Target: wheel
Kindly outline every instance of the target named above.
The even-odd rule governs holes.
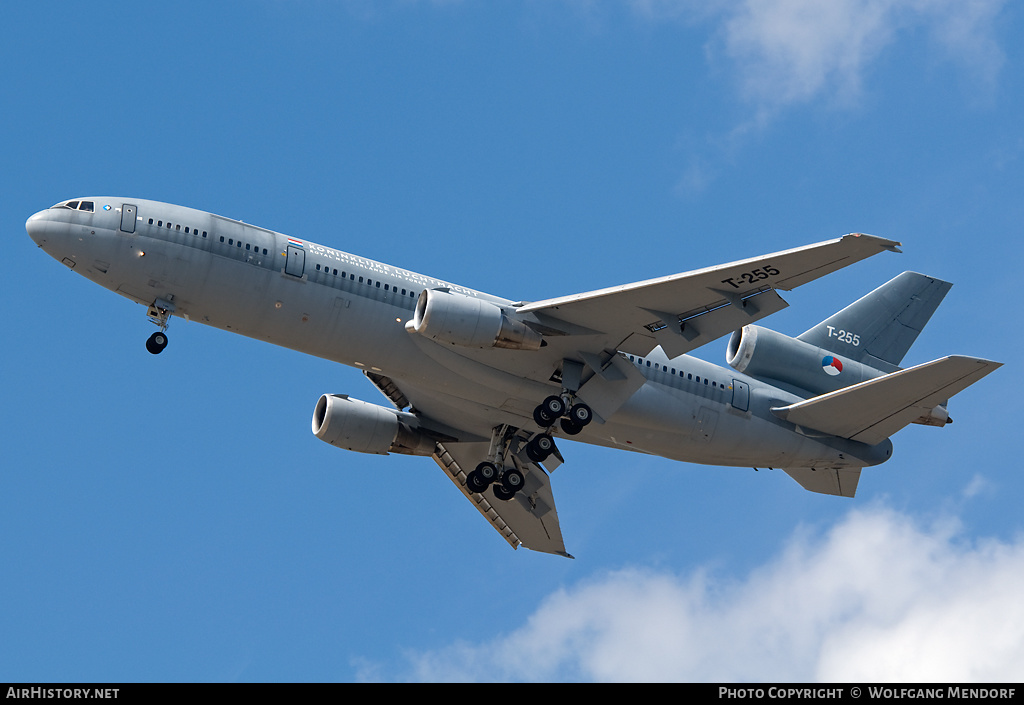
[[[549,457],[555,448],[553,439],[548,434],[542,434],[536,436],[527,443],[526,450],[527,455],[531,461],[538,463],[542,462]]]
[[[542,428],[548,428],[553,424],[555,419],[547,415],[542,404],[535,408],[533,415],[534,420],[537,425]]]
[[[487,462],[482,462],[476,467],[475,471],[484,482],[488,485],[496,479],[498,475],[498,469],[493,463]]]
[[[503,501],[510,501],[516,492],[507,490],[501,483],[497,483],[493,485],[493,493],[496,498]]]
[[[161,331],[153,334],[146,340],[146,349],[152,354],[159,354],[167,346],[168,340],[166,334]]]
[[[502,476],[500,485],[510,493],[514,494],[520,490],[525,485],[525,477],[521,472],[515,469],[509,469]]]
[[[565,404],[561,397],[553,395],[546,398],[541,405],[545,414],[553,419],[559,419],[565,412]]]
[[[572,407],[569,413],[569,419],[577,423],[580,427],[584,427],[592,421],[593,417],[593,413],[589,406],[583,403],[578,403]]]
[[[583,426],[568,418],[566,418],[561,420],[560,424],[563,431],[568,435],[574,435],[578,434],[583,430]]]
[[[477,470],[473,470],[467,477],[466,485],[472,493],[481,493],[486,490],[490,483],[482,478],[480,472]]]

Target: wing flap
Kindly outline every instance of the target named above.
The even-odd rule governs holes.
[[[771,408],[773,414],[799,426],[872,445],[879,443],[921,416],[928,416],[931,410],[1001,366],[998,362],[963,356],[949,356],[864,382],[785,407]]]

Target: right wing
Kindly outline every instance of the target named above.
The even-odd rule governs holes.
[[[617,350],[644,356],[659,344],[671,358],[680,355],[787,306],[774,290],[789,290],[885,250],[898,252],[898,242],[864,234],[850,234],[837,239],[730,263],[600,290],[524,304],[515,309],[519,315],[534,314],[549,344],[555,339],[551,335],[590,336],[589,351]]]

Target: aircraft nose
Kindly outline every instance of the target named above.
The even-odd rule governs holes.
[[[30,216],[26,222],[26,231],[31,238],[37,245],[41,246],[45,240],[46,226],[46,211],[41,211]]]

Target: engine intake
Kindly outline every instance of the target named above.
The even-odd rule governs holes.
[[[406,329],[436,341],[464,347],[481,348],[501,348],[523,350],[537,350],[544,344],[543,337],[523,322],[509,316],[498,306],[485,300],[440,289],[423,290],[418,299],[414,316],[406,325]]]
[[[435,441],[418,428],[416,417],[411,414],[391,410],[342,395],[330,395],[324,394],[317,402],[312,419],[312,431],[317,438],[337,447],[358,452],[373,454],[387,454],[391,452],[413,455],[431,455],[435,448]]]

